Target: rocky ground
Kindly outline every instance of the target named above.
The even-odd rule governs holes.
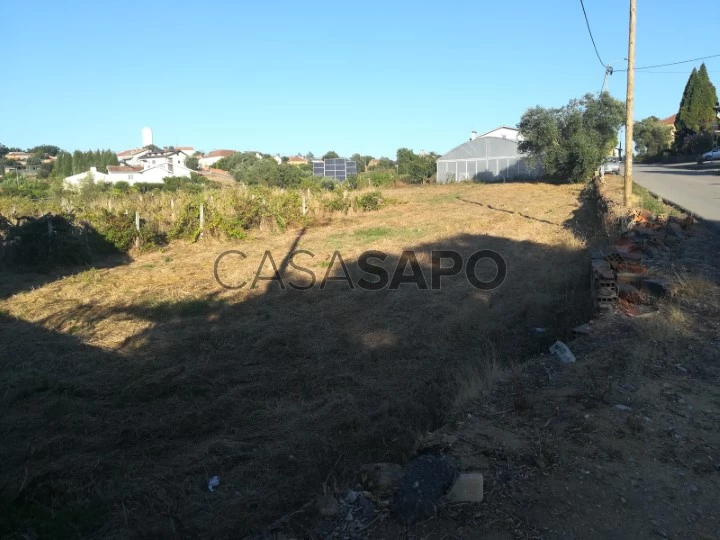
[[[720,538],[720,516],[717,511],[720,489],[720,239],[717,230],[694,223],[687,234],[664,235],[641,261],[653,277],[672,286],[658,296],[644,294],[642,310],[619,305],[589,322],[568,345],[577,361],[566,365],[549,353],[522,364],[513,364],[485,394],[457,414],[456,419],[418,442],[418,456],[439,456],[456,473],[474,471],[484,473],[484,496],[482,502],[451,502],[448,496],[431,496],[434,511],[409,517],[397,507],[409,482],[397,465],[366,469],[349,491],[327,493],[298,513],[287,517],[266,532],[265,538],[415,538],[419,539],[482,538]],[[413,479],[416,488],[434,479]],[[418,460],[407,466],[416,475]]]

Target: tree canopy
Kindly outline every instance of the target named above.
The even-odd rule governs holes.
[[[331,150],[325,153],[322,158],[324,160],[328,159],[339,158],[339,156],[336,152]]]
[[[426,154],[420,155],[407,148],[401,148],[397,150],[396,161],[398,169],[398,174],[409,176],[414,182],[423,183],[429,179],[435,172],[436,162],[439,156],[433,152]]]
[[[693,150],[699,135],[712,133],[713,127],[717,119],[717,114],[715,109],[718,105],[718,98],[716,89],[710,80],[705,64],[703,63],[699,70],[693,69],[686,84],[675,121],[675,149],[680,152]]]
[[[609,155],[618,141],[617,134],[624,121],[625,107],[623,103],[615,99],[608,92],[604,92],[598,97],[588,93],[581,99],[571,100],[566,106],[559,108],[545,108],[538,106],[529,109],[524,113],[518,126],[523,139],[519,144],[519,151],[529,153],[542,164],[545,174],[563,180],[575,182],[582,182],[590,179],[605,157]]]
[[[658,118],[653,115],[634,124],[634,132],[633,136],[637,151],[640,155],[656,157],[660,155],[665,150],[670,148],[673,141],[673,131],[671,126],[662,124]]]
[[[198,157],[193,155],[194,156],[188,156],[185,160],[185,166],[192,170],[196,171],[199,170],[199,159]]]

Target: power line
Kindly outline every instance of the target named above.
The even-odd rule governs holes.
[[[720,57],[720,54],[714,54],[716,55],[711,55],[692,59],[675,62],[648,66],[644,66],[635,68],[635,71],[655,68],[672,66],[687,63],[713,58]],[[625,69],[621,70],[615,70],[621,72],[628,71]]]
[[[590,36],[592,43],[598,59],[605,69],[606,65],[602,60],[600,56],[593,36],[588,18],[585,8],[583,0],[580,0],[581,5],[582,9],[585,19],[587,27],[588,32]]]
[[[641,74],[679,74],[688,75],[688,71],[642,71]],[[708,73],[715,74],[720,72],[716,71],[712,71],[708,70]]]

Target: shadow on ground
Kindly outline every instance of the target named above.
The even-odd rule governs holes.
[[[507,262],[507,279],[493,291],[476,290],[463,274],[443,278],[442,291],[419,290],[415,284],[404,284],[397,290],[351,290],[340,265],[331,266],[328,285],[303,291],[281,290],[276,282],[240,303],[217,292],[199,301],[147,305],[119,304],[106,312],[89,304],[53,314],[43,323],[51,327],[64,317],[91,320],[121,315],[151,322],[150,328],[132,337],[118,353],[87,346],[80,339],[0,315],[0,368],[5,385],[0,432],[4,467],[0,475],[0,530],[17,535],[56,537],[117,534],[133,536],[237,536],[255,531],[326,487],[342,486],[352,479],[360,463],[376,461],[407,462],[418,435],[441,425],[456,405],[458,385],[477,379],[477,385],[487,384],[495,364],[511,366],[548,347],[556,338],[567,339],[571,327],[586,320],[590,312],[588,266],[585,251],[481,235],[463,235],[415,247],[419,268],[430,285],[432,268],[428,254],[433,250],[455,250],[466,259],[479,249],[496,251]],[[491,281],[497,268],[486,260],[477,265],[478,277]],[[355,256],[344,259],[354,285],[361,276]],[[581,211],[566,226],[581,230],[589,217]],[[389,254],[382,265],[391,275],[401,254]],[[206,479],[218,474],[220,487],[209,493]],[[308,274],[295,272],[296,283],[307,283]]]

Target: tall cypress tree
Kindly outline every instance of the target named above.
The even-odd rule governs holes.
[[[705,64],[703,63],[698,71],[696,91],[694,95],[693,104],[691,110],[691,116],[692,126],[696,128],[696,132],[700,132],[707,133],[712,132],[715,122],[716,114],[715,108],[718,104],[717,90],[710,80]]]
[[[682,148],[684,139],[690,134],[686,118],[688,112],[688,108],[697,78],[698,73],[696,68],[693,68],[685,87],[681,100],[678,112],[675,121],[675,147],[679,152]]]
[[[699,70],[693,69],[685,88],[675,123],[675,150],[686,150],[689,138],[702,133],[711,133],[716,120],[716,113],[715,108],[718,104],[717,92],[715,87],[710,80],[705,64],[702,64]]]

